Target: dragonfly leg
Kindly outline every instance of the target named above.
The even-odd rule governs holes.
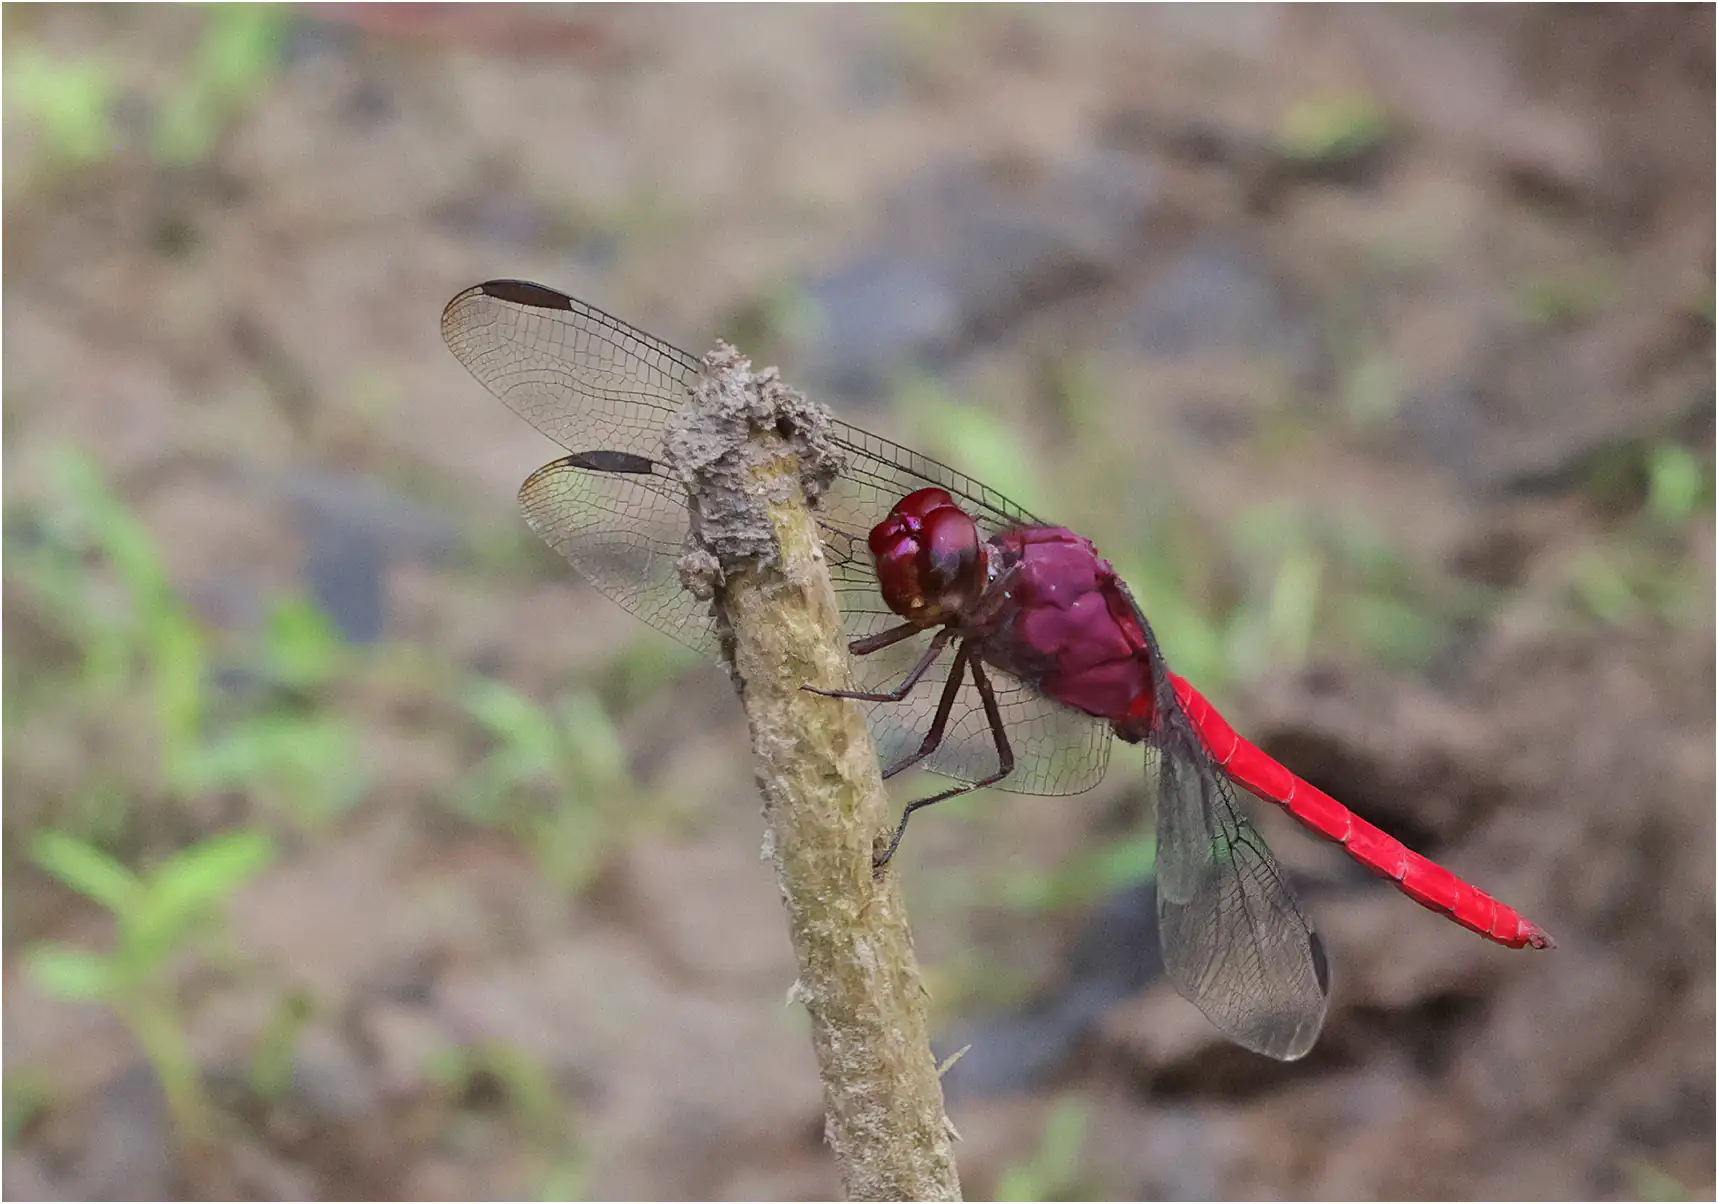
[[[927,757],[939,747],[943,739],[953,703],[958,694],[969,660],[967,649],[964,644],[958,651],[938,704],[932,722],[918,750],[883,770],[881,776],[885,781]]]
[[[937,632],[921,658],[898,687],[891,691],[878,693],[868,692],[825,690],[810,686],[801,686],[803,690],[827,697],[840,698],[872,702],[898,702],[904,699],[944,650],[953,635],[953,628],[945,627]],[[908,625],[909,634],[914,630]],[[898,642],[899,637],[888,643]]]
[[[948,789],[940,793],[908,804],[887,849],[873,860],[873,870],[879,870],[889,862],[899,845],[911,815],[921,808],[992,785],[1008,776],[1014,768],[1014,758],[991,686],[976,658],[969,658],[964,644],[949,681],[956,682],[961,669],[969,665],[995,741],[999,760],[998,770],[980,780]],[[946,720],[946,706],[952,703],[952,693],[946,689],[944,703],[939,708],[938,723],[933,725],[933,732]]]
[[[852,640],[847,647],[851,655],[858,656],[866,656],[899,642],[923,630],[922,626],[911,622],[907,622],[896,627]]]

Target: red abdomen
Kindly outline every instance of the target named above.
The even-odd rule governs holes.
[[[1046,695],[1081,712],[1110,720],[1124,739],[1139,740],[1148,732],[1153,712],[1152,667],[1144,635],[1108,561],[1101,557],[1091,542],[1061,527],[1024,527],[1005,532],[989,541],[994,555],[1000,557],[995,584],[1004,591],[995,626],[988,629],[975,648],[981,658],[1036,686]]]

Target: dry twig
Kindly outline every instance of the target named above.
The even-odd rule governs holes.
[[[668,434],[667,453],[690,493],[694,547],[681,563],[688,589],[715,599],[727,660],[748,715],[767,825],[765,843],[775,863],[799,966],[792,997],[807,1006],[824,1087],[827,1132],[849,1199],[958,1200],[960,1194],[937,1068],[929,1048],[925,996],[895,875],[872,877],[873,842],[888,808],[872,742],[855,705],[801,691],[801,685],[846,686],[840,617],[807,501],[813,502],[840,466],[827,440],[827,417],[779,381],[773,368],[757,374],[731,347],[721,345],[708,356],[695,400]]]

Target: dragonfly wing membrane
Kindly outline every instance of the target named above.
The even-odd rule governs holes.
[[[1112,742],[1111,728],[1105,721],[1080,713],[1050,699],[987,661],[985,667],[1014,754],[1015,770],[992,788],[1015,793],[1056,796],[1077,794],[1096,786],[1105,774]],[[958,780],[971,781],[990,774],[996,767],[995,743],[977,691],[969,682],[956,706],[959,713],[950,723],[950,740],[929,761],[930,769]]]
[[[1300,909],[1282,871],[1263,840],[1240,811],[1233,788],[1212,761],[1179,708],[1166,712],[1147,759],[1155,761],[1158,796],[1158,905],[1164,965],[1179,991],[1235,1042],[1281,1061],[1297,1059],[1309,1051],[1323,1024],[1330,980],[1323,943]]]
[[[460,292],[444,309],[441,326],[445,343],[470,373],[515,412],[572,452],[596,446],[649,456],[658,456],[665,425],[685,402],[701,368],[698,359],[591,306],[544,286],[515,281],[492,281]]]
[[[686,523],[685,494],[679,483],[657,472],[592,470],[582,464],[605,462],[601,453],[564,457],[534,472],[522,486],[518,498],[529,526],[602,593],[651,626],[712,659],[719,656],[719,644],[707,604],[685,590],[678,576],[678,561],[683,552]]]

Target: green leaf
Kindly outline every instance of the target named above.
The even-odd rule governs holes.
[[[450,795],[449,802],[454,812],[473,824],[488,825],[498,824],[506,818],[512,796],[522,777],[503,754],[497,753],[488,757],[460,778]],[[534,769],[523,776],[534,775]]]
[[[116,136],[111,114],[118,84],[110,66],[97,60],[56,60],[32,46],[21,46],[15,51],[9,50],[5,65],[5,90],[8,103],[38,129],[50,151],[64,159],[81,162],[95,162],[114,153]]]
[[[202,631],[189,612],[175,605],[161,608],[149,632],[150,654],[157,719],[160,728],[162,761],[167,780],[180,789],[191,788],[195,755],[201,735],[204,705],[205,658]]]
[[[1383,142],[1391,132],[1391,116],[1376,97],[1363,91],[1325,93],[1298,101],[1286,112],[1278,131],[1278,145],[1287,156],[1307,162],[1329,162],[1353,159]]]
[[[539,872],[557,888],[576,895],[589,888],[613,851],[615,843],[614,832],[603,827],[586,807],[564,803],[545,813],[527,814],[519,826]]]
[[[1015,874],[1006,879],[1002,898],[1007,905],[1023,911],[1040,912],[1093,903],[1106,896],[1150,877],[1155,867],[1156,840],[1154,831],[1147,831],[1129,840],[1105,843],[1089,851],[1075,856],[1047,873]]]
[[[138,902],[122,922],[122,950],[133,973],[143,973],[174,952],[178,945],[189,937],[194,926],[272,860],[275,851],[272,838],[261,832],[245,830],[215,836],[181,851],[157,868]]]
[[[75,1001],[89,1001],[101,999],[108,995],[114,983],[113,967],[109,959],[69,946],[58,944],[41,944],[26,953],[26,966],[30,975],[43,990],[58,998]]]
[[[160,158],[171,163],[194,163],[206,156],[230,119],[254,98],[272,78],[289,14],[275,4],[222,4],[208,7],[203,39],[183,85],[164,100],[157,117],[153,149]]]
[[[1590,549],[1578,557],[1574,566],[1574,586],[1581,600],[1593,614],[1606,623],[1621,624],[1638,616],[1642,604],[1633,584],[1616,559],[1597,549]]]
[[[1284,558],[1272,583],[1267,610],[1267,623],[1272,650],[1292,665],[1299,666],[1306,662],[1312,642],[1325,566],[1323,555],[1300,547]]]
[[[337,628],[323,609],[308,599],[292,598],[276,606],[269,618],[265,639],[268,663],[273,676],[294,688],[312,688],[328,681],[339,672],[346,654],[346,645]]]
[[[290,1090],[300,1037],[314,1013],[314,1002],[307,992],[296,989],[279,1000],[272,1016],[257,1039],[250,1066],[249,1081],[252,1088],[263,1100],[277,1102]]]
[[[32,842],[32,855],[37,864],[68,886],[112,911],[119,913],[125,911],[137,897],[143,884],[129,869],[101,850],[72,836],[55,831],[44,831]]]
[[[336,714],[267,713],[244,720],[199,751],[195,778],[202,789],[235,788],[254,793],[273,792],[296,820],[314,826],[327,822],[359,800],[366,782],[358,760],[357,739]]]
[[[151,535],[110,490],[98,464],[81,450],[67,449],[56,454],[52,469],[56,485],[85,521],[91,539],[130,588],[138,610],[148,616],[171,595],[163,559]]]
[[[555,764],[560,746],[560,737],[553,717],[533,700],[498,682],[478,678],[470,684],[463,703],[467,711],[495,737],[516,751],[525,754],[547,771]]]
[[[543,1173],[534,1191],[534,1199],[541,1201],[558,1201],[589,1199],[590,1170],[589,1159],[582,1151],[576,1149],[555,1158]]]
[[[1707,493],[1707,473],[1700,459],[1692,452],[1679,444],[1667,442],[1653,448],[1648,457],[1649,509],[1668,524],[1685,522],[1701,505],[1703,495]]]
[[[1687,1201],[1699,1198],[1696,1191],[1662,1168],[1643,1158],[1630,1158],[1624,1164],[1623,1169],[1630,1183],[1630,1197],[1647,1201]]]
[[[600,675],[602,694],[623,710],[676,681],[690,671],[706,663],[703,658],[682,644],[653,634],[645,634],[626,645],[603,667]]]
[[[1437,620],[1387,596],[1359,595],[1344,600],[1338,609],[1339,625],[1345,632],[1350,632],[1373,654],[1388,664],[1406,668],[1423,665],[1433,656],[1446,635],[1446,627]]]
[[[201,747],[197,755],[196,789],[202,791],[224,789],[257,790],[272,775],[301,759],[296,747],[296,727],[287,716],[265,715],[242,721]]]
[[[999,1200],[1032,1200],[1078,1198],[1069,1194],[1079,1186],[1080,1156],[1085,1144],[1092,1110],[1089,1102],[1077,1096],[1066,1096],[1055,1103],[1046,1119],[1041,1146],[1029,1160],[1006,1168],[999,1179],[996,1195]]]
[[[584,781],[597,788],[611,787],[623,781],[626,776],[625,753],[619,734],[607,711],[592,694],[578,692],[567,696],[562,705],[562,724],[569,751]]]
[[[1527,281],[1520,287],[1520,304],[1528,319],[1547,325],[1565,327],[1577,324],[1602,311],[1614,302],[1621,288],[1619,269],[1608,260],[1597,260],[1538,276]]]
[[[209,21],[198,57],[199,82],[210,91],[229,97],[243,98],[257,91],[272,75],[280,57],[282,42],[293,14],[285,6],[272,4],[223,4],[209,8]]]
[[[52,1104],[55,1092],[52,1084],[42,1072],[30,1070],[13,1070],[5,1075],[3,1087],[4,1097],[4,1143],[7,1150],[15,1148],[25,1129]]]
[[[275,854],[274,841],[267,833],[246,829],[213,836],[176,854],[157,868],[150,886],[150,892],[172,897],[193,906],[222,900],[243,885],[269,864]]]
[[[1343,410],[1348,419],[1358,425],[1377,425],[1393,419],[1400,409],[1404,393],[1401,367],[1395,359],[1383,351],[1369,348],[1359,353],[1347,367],[1340,388]]]
[[[934,449],[959,449],[958,458],[964,469],[994,486],[1006,496],[1030,508],[1038,477],[1034,460],[1027,445],[1016,430],[995,413],[959,402],[936,380],[921,376],[909,380],[898,390],[897,408],[912,419],[922,439]]]

